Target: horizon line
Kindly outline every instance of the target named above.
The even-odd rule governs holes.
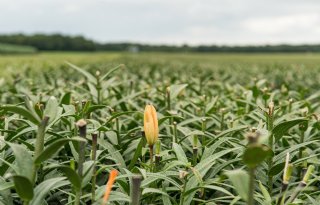
[[[40,35],[59,35],[67,37],[82,37],[87,40],[91,41],[98,44],[132,44],[156,46],[162,46],[181,47],[185,46],[192,47],[208,46],[227,47],[256,47],[265,46],[263,47],[270,46],[313,46],[320,45],[320,42],[294,42],[296,43],[290,42],[272,42],[250,43],[220,43],[216,42],[200,43],[193,43],[187,42],[181,43],[159,42],[142,41],[130,40],[120,40],[102,41],[86,36],[88,35],[80,34],[71,34],[60,32],[5,32],[0,32],[0,36],[3,35],[7,36],[14,35],[23,35],[27,36]]]

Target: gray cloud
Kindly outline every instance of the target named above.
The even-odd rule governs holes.
[[[130,41],[152,43],[172,43],[179,44],[183,43],[196,44],[236,44],[315,43],[320,42],[320,2],[316,0],[236,0],[226,0],[222,1],[214,0],[138,0],[134,1],[130,0],[32,0],[25,1],[20,0],[0,0],[0,32],[24,32],[28,33],[41,32],[60,32],[68,34],[81,34],[102,42],[119,41]]]

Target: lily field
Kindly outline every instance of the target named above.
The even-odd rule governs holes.
[[[320,195],[320,54],[305,53],[297,54],[218,54],[166,53],[68,53],[58,52],[9,55],[0,55],[0,205],[105,205],[109,204],[120,205],[156,204],[175,205],[293,205],[320,205]]]

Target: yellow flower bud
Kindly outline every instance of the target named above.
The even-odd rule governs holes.
[[[144,116],[144,130],[146,139],[149,146],[151,146],[155,144],[158,138],[158,134],[159,130],[158,129],[158,122],[156,110],[155,110],[154,106],[150,105],[148,105],[145,107]]]

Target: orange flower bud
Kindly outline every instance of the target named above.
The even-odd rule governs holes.
[[[114,169],[115,170],[113,170],[110,172],[108,181],[106,185],[106,188],[105,193],[103,199],[102,205],[105,205],[107,203],[112,187],[118,174],[118,171]]]
[[[159,130],[158,129],[158,122],[156,110],[155,110],[154,106],[150,105],[148,105],[145,107],[144,116],[144,130],[146,139],[149,146],[151,146],[155,144],[158,138],[158,134]]]

